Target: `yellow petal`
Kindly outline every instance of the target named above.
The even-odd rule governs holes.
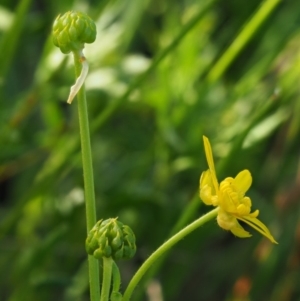
[[[200,199],[207,205],[212,205],[212,195],[215,194],[212,182],[211,174],[210,170],[207,170],[203,172],[200,178],[200,183],[199,188],[200,186],[199,193]]]
[[[222,209],[229,213],[236,213],[237,209],[237,204],[235,204],[235,203],[231,196],[227,191],[223,191],[222,193],[222,197],[220,199],[220,207],[222,207]]]
[[[248,215],[251,217],[252,217],[256,218],[259,214],[259,210],[256,210]]]
[[[229,214],[220,208],[217,218],[218,225],[222,228],[226,230],[230,230],[234,235],[241,238],[250,237],[251,237],[251,234],[243,229],[241,225],[240,225],[235,217]]]
[[[200,191],[199,195],[201,200],[207,205],[212,205],[212,198],[211,191],[211,187],[207,185],[206,185],[200,189]]]
[[[212,182],[211,173],[209,169],[207,170],[203,172],[202,172],[199,183],[200,185],[200,189],[206,185],[211,186],[212,186]]]
[[[243,227],[237,222],[237,226],[233,227],[230,231],[236,236],[241,238],[245,238],[253,236],[247,231],[245,231]]]
[[[248,197],[243,197],[241,203],[242,204],[244,205],[250,209],[251,209],[252,203],[251,199]]]
[[[250,207],[249,207],[244,204],[240,204],[239,206],[238,204],[237,211],[238,215],[242,216],[247,215],[251,214],[250,213]]]
[[[218,190],[218,186],[219,188],[218,181],[216,175],[214,164],[212,151],[210,143],[207,137],[205,136],[203,136],[204,145],[206,157],[210,171],[211,171],[211,175],[214,188],[217,193]]]
[[[243,170],[235,177],[234,181],[234,185],[241,197],[243,196],[250,187],[252,183],[252,178],[251,173],[247,170]]]
[[[211,199],[212,205],[214,206],[218,206],[219,204],[219,199],[217,195],[213,195]]]
[[[220,207],[217,218],[218,225],[222,228],[226,230],[231,230],[236,225],[236,221],[237,221],[235,217],[229,214]]]
[[[267,238],[273,243],[278,244],[268,229],[261,221],[256,218],[251,216],[252,215],[247,215],[249,216],[237,217],[237,218],[242,221],[246,223],[260,233]]]

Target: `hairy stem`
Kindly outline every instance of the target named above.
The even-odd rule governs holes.
[[[112,275],[113,260],[110,256],[109,258],[103,257],[103,279],[102,286],[101,297],[100,301],[107,301],[109,300],[109,296],[111,283]]]
[[[119,269],[116,263],[113,261],[112,271],[113,287],[112,291],[115,292],[119,292],[121,283],[121,278]]]
[[[215,217],[217,215],[219,208],[216,208],[211,211],[190,224],[180,231],[173,236],[156,250],[142,265],[131,280],[124,294],[122,301],[129,301],[134,290],[143,276],[150,267],[166,252],[173,246],[182,239],[196,229]]]
[[[95,198],[94,189],[93,168],[92,163],[91,148],[89,128],[88,115],[85,91],[84,85],[83,84],[77,95],[80,130],[83,169],[85,197],[86,211],[87,234],[96,223],[96,213]],[[99,275],[99,269],[98,260],[93,257],[94,256],[88,255],[89,272],[90,292],[90,297],[91,301],[100,301]],[[73,52],[74,58],[75,70],[76,78],[80,77],[82,66],[82,62],[83,60],[81,52]]]

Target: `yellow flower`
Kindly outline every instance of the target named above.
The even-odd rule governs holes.
[[[230,230],[234,235],[243,238],[252,236],[249,232],[245,231],[238,221],[239,220],[244,222],[269,239],[273,243],[277,243],[266,226],[256,217],[260,214],[258,209],[251,213],[251,209],[252,203],[250,198],[244,195],[250,187],[252,183],[252,178],[250,173],[247,169],[242,171],[234,178],[230,177],[226,178],[219,184],[216,175],[211,146],[207,137],[203,136],[205,152],[209,168],[208,170],[202,173],[200,180],[200,197],[205,204],[208,205],[219,206],[217,221],[220,227],[226,230]]]

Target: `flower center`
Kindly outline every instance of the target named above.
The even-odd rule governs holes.
[[[220,190],[222,197],[229,198],[232,203],[236,206],[240,205],[238,204],[240,203],[238,194],[234,187],[232,183],[234,179],[230,178],[226,178],[225,180],[220,183]]]
[[[250,213],[251,209],[251,200],[247,197],[242,196],[237,190],[233,182],[234,180],[235,179],[229,177],[220,183],[220,206],[227,212],[235,215],[236,216],[242,216],[247,215]]]

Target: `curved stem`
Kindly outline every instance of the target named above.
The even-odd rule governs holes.
[[[196,213],[198,209],[203,203],[199,201],[199,191],[197,191],[194,195],[192,199],[188,202],[188,204],[184,209],[180,217],[176,223],[171,230],[169,235],[171,236],[173,235],[182,229],[189,221],[193,219],[193,216],[196,216]],[[164,263],[165,260],[168,255],[169,250],[162,255],[148,272],[143,279],[142,282],[137,289],[135,293],[135,296],[136,300],[140,300],[142,295],[144,292],[144,288],[149,281],[151,279],[156,275],[161,268]]]
[[[215,217],[217,215],[219,208],[217,207],[203,216],[198,219],[190,224],[180,231],[173,236],[156,250],[142,265],[131,280],[124,294],[122,301],[129,301],[133,291],[143,276],[149,268],[153,265],[155,261],[159,259],[161,255],[162,255],[178,242],[193,231]]]
[[[100,301],[108,301],[111,283],[112,275],[112,271],[113,261],[111,257],[108,258],[104,257],[103,258],[103,279],[102,286],[101,297]]]
[[[84,182],[84,187],[86,210],[87,234],[92,228],[96,222],[96,211],[94,189],[93,169],[92,162],[91,148],[88,115],[85,91],[84,85],[83,84],[77,94],[78,106],[78,110],[80,129],[81,144],[82,154],[82,159]],[[100,297],[99,278],[99,269],[98,260],[93,257],[94,256],[88,255],[89,270],[90,292],[91,301],[99,301]],[[74,58],[75,70],[76,78],[80,77],[82,66],[82,52],[73,52]]]

